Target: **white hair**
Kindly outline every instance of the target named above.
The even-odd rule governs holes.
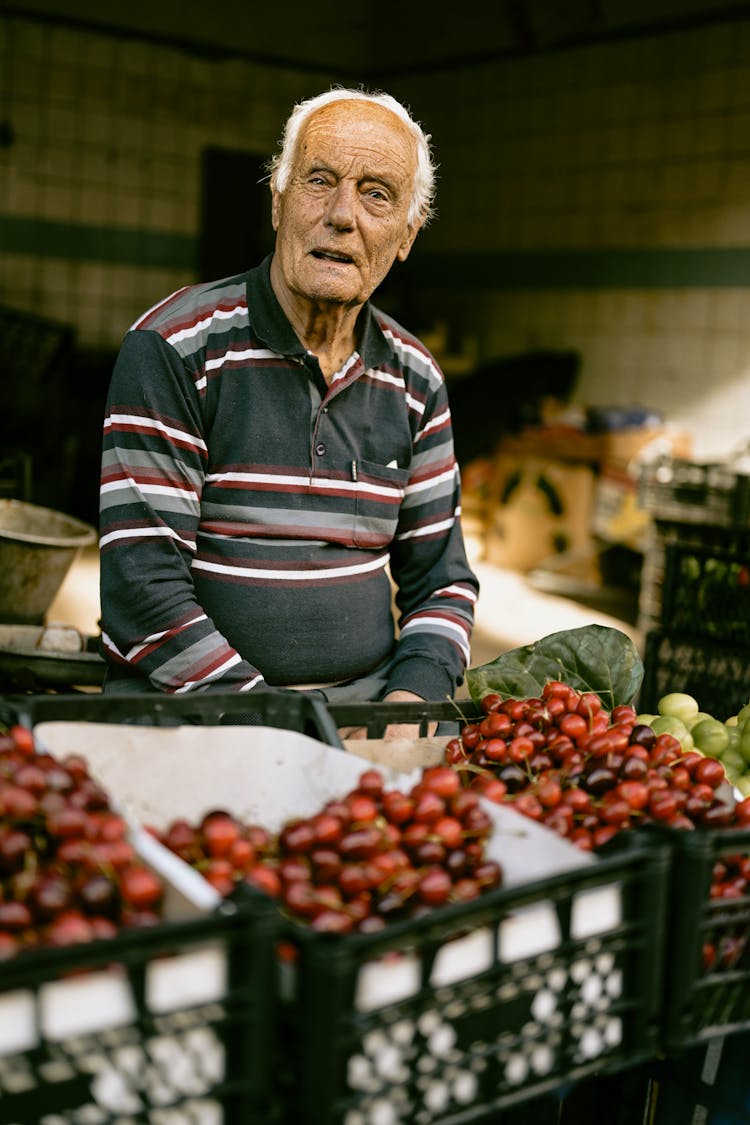
[[[424,225],[434,216],[433,202],[435,194],[436,166],[433,161],[430,143],[431,138],[411,116],[408,110],[392,96],[385,93],[371,93],[364,90],[334,87],[327,91],[296,104],[285,124],[280,143],[281,151],[270,160],[268,167],[273,189],[282,194],[288,186],[292,171],[298,139],[304,126],[315,111],[334,102],[345,100],[361,100],[388,108],[406,124],[416,143],[417,164],[408,216],[409,225],[420,222]]]

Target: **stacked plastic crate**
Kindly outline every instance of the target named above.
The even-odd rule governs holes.
[[[505,884],[479,897],[393,922],[381,930],[340,935],[319,933],[269,908],[261,896],[224,902],[209,912],[73,947],[31,950],[0,965],[0,1121],[5,1125],[168,1125],[457,1125],[474,1121],[511,1125],[515,1108],[536,1122],[560,1121],[558,1101],[572,1084],[594,1075],[615,1074],[651,1059],[658,1050],[663,998],[662,968],[669,868],[668,849],[634,836],[596,859],[511,810],[493,807],[493,846],[502,857]],[[292,809],[304,815],[359,777],[365,759],[342,751],[333,714],[314,697],[278,688],[247,698],[219,695],[184,698],[43,695],[0,698],[0,715],[33,729],[39,744],[58,757],[83,754],[101,785],[141,824],[162,824],[179,812],[194,820],[202,808],[231,808],[249,822],[260,809],[282,821]],[[543,1116],[537,1098],[552,1097],[554,1116]],[[441,712],[441,703],[426,706],[426,720]]]
[[[702,709],[723,719],[734,713],[750,699],[750,476],[728,464],[701,463],[671,459],[644,465],[639,486],[640,505],[651,515],[650,539],[644,556],[638,622],[645,635],[644,676],[640,709],[653,711],[660,696],[670,691],[684,691],[696,697]]]

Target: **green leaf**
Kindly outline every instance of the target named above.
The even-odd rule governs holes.
[[[644,670],[642,661],[634,643],[624,632],[607,626],[590,625],[553,633],[531,644],[505,652],[492,662],[467,670],[466,681],[472,699],[478,704],[488,692],[496,692],[504,698],[524,698],[539,697],[544,684],[552,680],[560,680],[579,691],[596,692],[608,712],[618,705],[632,703],[641,685]]]

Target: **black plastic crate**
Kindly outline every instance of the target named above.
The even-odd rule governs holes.
[[[662,625],[672,630],[750,647],[750,553],[745,544],[738,544],[738,550],[718,550],[709,546],[701,547],[672,543],[667,546],[662,613]]]
[[[723,720],[738,712],[750,700],[750,647],[734,645],[696,637],[670,630],[651,630],[646,635],[644,653],[644,674],[639,696],[638,707],[641,712],[655,714],[659,699],[665,694],[675,691],[688,693],[697,699],[702,710]]]
[[[337,729],[322,699],[314,695],[290,689],[270,688],[253,691],[251,695],[236,693],[201,693],[178,697],[155,693],[123,695],[95,694],[47,694],[7,695],[0,698],[0,722],[20,722],[32,729],[37,723],[61,721],[114,723],[138,722],[154,726],[170,726],[192,723],[208,725],[259,725],[282,728],[304,734],[334,746],[342,746]]]
[[[267,1125],[274,1111],[269,1085],[270,1047],[275,1027],[274,942],[279,920],[269,900],[260,894],[245,897],[240,904],[224,903],[217,913],[187,921],[122,931],[115,938],[60,948],[43,948],[21,954],[0,964],[0,1119],[4,1125],[122,1125],[133,1122],[177,1125],[253,1123]]]
[[[417,726],[420,737],[426,736],[430,723],[437,722],[441,725],[461,725],[466,721],[472,721],[484,715],[479,706],[470,699],[458,699],[441,701],[381,702],[327,703],[327,709],[337,728],[357,727],[366,729],[368,738],[381,738],[388,723],[411,724]]]
[[[750,1029],[750,896],[716,897],[710,894],[714,865],[728,856],[750,856],[750,829],[733,829],[670,833],[673,852],[668,927],[666,938],[667,961],[663,1041],[665,1052],[674,1054],[696,1044],[727,1034]]]
[[[750,475],[735,472],[728,464],[709,462],[704,463],[677,459],[666,459],[644,464],[641,468],[638,483],[638,505],[659,519],[699,524],[747,527],[750,519]]]
[[[298,950],[296,961],[288,961],[280,1014],[282,1054],[276,1068],[289,1121],[299,1125],[374,1125],[383,1120],[412,1125],[498,1120],[497,1114],[591,1075],[615,1074],[653,1056],[658,1046],[662,993],[661,970],[668,850],[631,837],[595,862],[537,882],[491,892],[470,903],[442,908],[413,921],[394,923],[378,933],[333,938],[296,927],[289,937]]]
[[[670,626],[664,606],[670,595],[670,580],[667,573],[670,554],[675,551],[687,551],[691,548],[735,556],[750,555],[750,529],[747,525],[741,528],[657,518],[653,519],[648,531],[641,572],[641,582],[639,594],[639,626],[644,631]]]

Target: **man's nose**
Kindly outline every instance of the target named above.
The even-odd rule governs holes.
[[[334,187],[329,197],[327,212],[327,220],[338,229],[350,228],[354,223],[356,186],[343,181]]]

